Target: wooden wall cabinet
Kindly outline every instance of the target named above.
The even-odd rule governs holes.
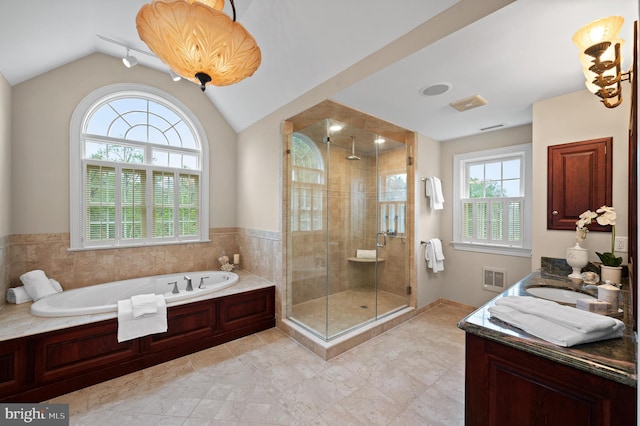
[[[118,319],[112,319],[0,342],[0,402],[40,402],[85,387],[139,370],[270,328],[275,327],[275,286],[167,308],[168,331],[119,343],[117,339]]]
[[[611,206],[612,200],[612,137],[604,138],[558,145],[548,146],[548,178],[547,229],[560,230],[575,230],[575,223],[581,213],[587,210],[593,211],[604,205]],[[589,229],[593,231],[606,231],[608,227],[592,224]]]

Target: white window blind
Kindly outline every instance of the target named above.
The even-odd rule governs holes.
[[[519,196],[514,198],[489,199],[479,198],[461,200],[462,218],[462,241],[481,243],[523,247],[522,218],[524,198]]]

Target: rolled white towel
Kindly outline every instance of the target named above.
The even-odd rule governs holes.
[[[143,294],[141,295],[135,295],[131,297],[132,310],[134,319],[140,317],[144,315],[157,313],[158,309],[158,297],[154,294]]]
[[[56,291],[58,293],[63,292],[63,289],[60,283],[56,280],[52,278],[49,278],[49,281]]]
[[[7,302],[15,304],[19,304],[32,301],[32,299],[26,291],[25,286],[18,286],[20,287],[10,288],[7,291]]]
[[[376,250],[371,250],[357,249],[356,252],[356,256],[357,258],[370,259],[375,259],[376,257]]]
[[[36,301],[40,299],[57,293],[57,290],[46,275],[43,270],[33,270],[20,276],[20,281],[24,284],[26,291],[33,300]]]
[[[7,302],[15,304],[19,304],[33,301],[33,300],[26,290],[25,285],[7,289]],[[63,289],[59,282],[49,277],[49,281],[55,289],[57,293],[63,292]]]

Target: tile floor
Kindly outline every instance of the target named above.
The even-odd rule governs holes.
[[[470,310],[441,303],[407,322],[328,361],[324,361],[275,328],[62,396],[49,402],[70,403],[71,425],[136,425],[412,425],[462,425],[464,418],[464,333],[455,326]]]

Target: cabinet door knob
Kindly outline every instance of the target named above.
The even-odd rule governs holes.
[[[552,215],[555,216],[559,215],[558,214],[558,212],[559,211],[556,210],[552,211]]]

